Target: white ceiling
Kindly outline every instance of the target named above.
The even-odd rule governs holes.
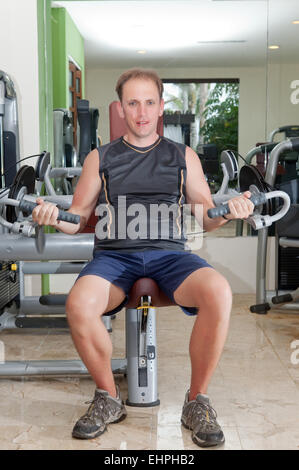
[[[274,62],[299,62],[298,44],[299,40],[299,25],[292,24],[293,20],[299,19],[299,0],[146,0],[90,1],[52,1],[53,6],[65,7],[85,40],[86,65],[90,67],[101,67],[118,68],[135,66],[166,67],[218,67],[249,66],[266,64],[266,60]],[[281,47],[274,52],[268,49],[268,44],[277,44]],[[141,50],[146,52],[142,54],[137,52]]]

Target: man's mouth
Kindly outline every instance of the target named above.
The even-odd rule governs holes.
[[[137,121],[137,126],[141,127],[146,125],[150,122],[148,121]]]

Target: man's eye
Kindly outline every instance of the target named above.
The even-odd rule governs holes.
[[[136,105],[136,102],[134,101],[130,102],[129,101],[129,106],[133,106]]]

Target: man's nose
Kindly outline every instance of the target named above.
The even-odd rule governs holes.
[[[139,115],[140,116],[141,116],[145,115],[146,109],[145,103],[139,103],[138,111]]]

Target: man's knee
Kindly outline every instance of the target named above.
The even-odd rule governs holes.
[[[232,301],[232,291],[230,286],[228,282],[222,275],[218,274],[215,278],[212,283],[208,283],[203,287],[200,290],[198,301],[200,309],[200,305],[209,307],[215,311],[219,311],[223,315],[226,311],[228,315],[231,309]]]
[[[104,313],[105,307],[104,303],[99,301],[98,296],[88,293],[81,291],[77,291],[74,293],[70,293],[67,299],[66,306],[66,312],[67,318],[69,323],[84,323],[97,316],[97,317]]]
[[[231,311],[232,303],[232,293],[231,288],[229,284],[225,278],[221,276],[214,281],[213,285],[209,285],[203,293],[202,297],[199,301],[199,316],[202,310],[206,311],[210,318],[214,321],[220,322],[229,320]]]

